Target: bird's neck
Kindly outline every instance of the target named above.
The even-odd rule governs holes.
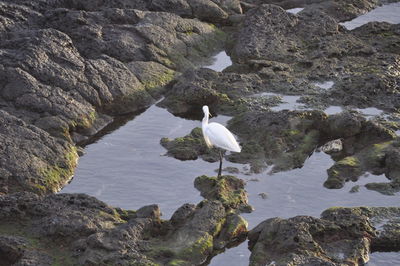
[[[208,125],[208,120],[209,120],[208,116],[205,116],[202,121],[202,126],[204,126]]]

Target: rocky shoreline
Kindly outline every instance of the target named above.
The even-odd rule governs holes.
[[[274,262],[278,265],[355,265],[367,263],[370,251],[399,251],[399,208],[334,208],[324,211],[319,218],[300,216],[288,219],[271,218],[247,232],[247,223],[238,213],[250,211],[243,181],[231,176],[220,178],[201,176],[194,181],[205,200],[196,205],[185,204],[167,221],[161,219],[158,205],[146,206],[136,211],[113,208],[94,198],[83,194],[55,194],[72,178],[79,156],[79,144],[89,140],[117,117],[145,109],[164,96],[158,104],[177,116],[190,117],[206,103],[213,113],[234,116],[227,126],[239,137],[244,152],[225,157],[231,162],[251,164],[251,172],[258,173],[273,165],[273,173],[302,167],[306,159],[317,149],[323,150],[335,160],[324,186],[330,189],[339,189],[349,180],[355,181],[366,172],[386,175],[388,183],[368,183],[366,187],[389,196],[400,191],[400,143],[395,131],[400,129],[400,44],[400,24],[372,22],[350,31],[338,23],[354,18],[382,4],[376,0],[348,1],[289,0],[285,1],[153,0],[124,0],[102,1],[57,0],[53,1],[0,0],[0,200],[0,261],[10,265],[196,265],[207,263],[216,254],[249,238],[250,265],[265,265]],[[162,139],[161,143],[172,157],[182,160],[201,159],[212,162],[218,160],[217,152],[205,148],[200,129],[194,129],[189,135],[174,140]],[[234,64],[221,72],[196,67],[211,54],[225,48]],[[276,93],[301,96],[300,100],[308,109],[275,111],[271,109],[283,101],[279,96],[262,93]],[[376,107],[386,112],[378,118],[368,119],[351,109]],[[331,115],[325,113],[326,107],[337,105],[349,108],[342,113]],[[316,82],[333,81],[332,89],[319,88]],[[299,14],[289,14],[284,8],[305,7]]]

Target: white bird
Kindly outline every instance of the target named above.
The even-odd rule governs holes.
[[[210,148],[214,146],[230,151],[237,152],[241,152],[241,148],[233,135],[227,128],[222,125],[218,123],[213,122],[208,124],[209,116],[210,116],[209,109],[207,105],[203,106],[204,117],[202,121],[202,130],[204,138],[206,145]],[[222,161],[223,158],[220,150],[220,164],[218,173],[218,177],[221,177]]]

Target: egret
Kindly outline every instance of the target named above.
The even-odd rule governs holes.
[[[241,152],[241,148],[233,135],[226,127],[218,123],[213,122],[208,124],[209,116],[210,116],[209,109],[207,105],[203,106],[204,117],[202,121],[202,130],[204,139],[209,149],[214,146],[230,151],[237,152]],[[218,176],[219,178],[221,175],[222,166],[222,162],[223,156],[221,150],[219,151],[220,157],[220,163],[219,167]]]

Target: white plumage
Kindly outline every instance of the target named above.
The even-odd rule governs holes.
[[[227,150],[235,152],[241,152],[241,148],[233,135],[226,127],[218,123],[213,122],[208,124],[208,120],[210,115],[208,106],[203,106],[204,117],[202,121],[202,130],[205,141],[208,147],[210,148],[213,146]],[[222,163],[222,155],[220,152],[220,167],[218,175],[219,177],[221,173]]]
[[[240,152],[241,148],[232,134],[227,128],[222,125],[218,123],[213,122],[206,125],[205,129],[203,129],[203,133],[206,140],[206,143],[210,143],[210,144],[218,147],[223,149],[235,152]]]

